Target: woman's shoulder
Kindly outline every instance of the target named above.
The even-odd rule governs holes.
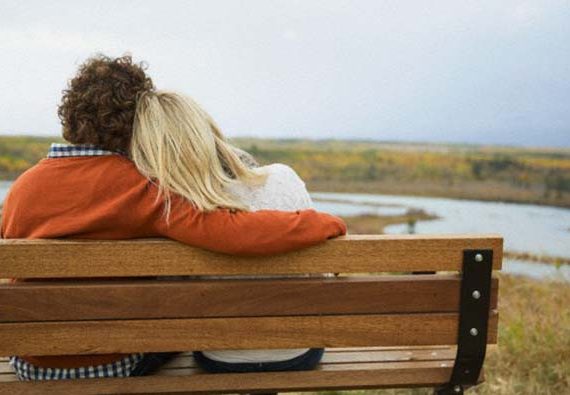
[[[266,174],[267,178],[264,184],[252,187],[241,184],[237,184],[230,188],[230,191],[239,197],[243,202],[247,204],[254,210],[262,209],[295,210],[310,208],[312,204],[310,197],[306,189],[305,184],[296,172],[289,166],[277,163],[257,168],[257,170]]]
[[[294,169],[287,165],[279,163],[276,163],[258,168],[261,171],[267,174],[266,186],[270,188],[285,188],[300,189],[304,190],[306,187],[304,182]]]
[[[274,177],[278,176],[287,179],[298,181],[303,181],[301,179],[294,169],[287,165],[279,163],[276,163],[268,165],[258,168],[258,169],[266,173],[270,177]]]

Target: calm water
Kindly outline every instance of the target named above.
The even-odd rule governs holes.
[[[403,213],[408,209],[422,209],[441,218],[433,221],[421,221],[416,224],[416,233],[499,233],[505,238],[505,250],[564,257],[570,257],[570,209],[547,207],[543,206],[435,198],[381,195],[347,194],[331,193],[314,193],[312,198],[351,202],[343,204],[317,201],[317,207],[336,214],[344,214],[347,210],[347,206],[351,206],[351,214],[358,214],[374,212],[370,207],[359,203],[380,205],[385,204],[393,210],[395,205],[401,205]],[[386,233],[407,233],[407,224],[387,226]]]
[[[11,182],[7,181],[0,181],[0,204],[2,203],[8,191],[8,189],[11,184]]]
[[[441,219],[430,221],[421,221],[416,224],[416,233],[444,234],[449,233],[498,233],[504,236],[506,250],[564,257],[570,257],[570,209],[529,205],[436,198],[383,195],[324,193],[312,193],[317,209],[339,215],[377,214],[382,215],[397,215],[405,213],[409,209],[422,209],[429,213],[437,215]],[[547,265],[515,260],[504,260],[504,271],[516,274],[522,274],[537,278],[549,278],[570,281],[570,264],[557,268],[553,265]],[[407,233],[407,224],[390,226],[385,229],[387,233]],[[0,180],[0,202],[3,201],[11,183]]]
[[[504,237],[505,250],[564,257],[570,257],[570,210],[543,206],[435,198],[388,195],[351,194],[339,193],[313,193],[317,209],[340,215],[353,215],[371,213],[387,213],[380,206],[383,205],[394,214],[404,213],[409,209],[422,209],[441,218],[435,220],[418,222],[415,227],[416,233],[433,234],[458,233],[499,233]],[[562,281],[570,281],[570,265],[557,266],[517,260],[504,260],[503,271],[538,278],[549,278]],[[393,234],[408,233],[407,224],[387,226],[385,232]]]

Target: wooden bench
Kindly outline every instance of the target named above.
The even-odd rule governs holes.
[[[165,240],[104,241],[46,240],[0,240],[0,278],[28,278],[26,282],[0,285],[0,357],[0,394],[221,393],[273,393],[278,392],[405,387],[435,387],[439,393],[462,393],[464,389],[483,380],[481,369],[487,344],[497,343],[497,306],[498,280],[490,272],[501,269],[502,237],[495,235],[439,236],[379,236],[346,236],[305,250],[272,257],[242,258],[213,253]],[[148,351],[187,351],[156,375],[145,377],[28,382],[18,382],[7,363],[8,355],[63,355]],[[198,371],[188,351],[217,349],[292,348],[324,346],[327,350],[318,370],[302,372],[211,374]],[[159,279],[154,276],[209,276],[321,274],[331,272],[342,274],[332,278],[320,276],[287,278],[231,279]],[[41,278],[57,278],[62,280],[46,282]],[[113,277],[115,281],[102,281],[100,277]]]

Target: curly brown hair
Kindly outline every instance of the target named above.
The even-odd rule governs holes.
[[[72,144],[92,144],[107,150],[127,153],[130,145],[137,98],[140,93],[154,89],[152,81],[145,73],[145,65],[133,63],[131,56],[112,58],[102,55],[97,55],[86,60],[80,67],[75,77],[69,81],[68,88],[63,91],[62,101],[58,108],[58,114],[63,127],[63,137]]]

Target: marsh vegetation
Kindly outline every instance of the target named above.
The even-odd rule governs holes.
[[[233,140],[235,144],[249,151],[262,163],[284,163],[293,167],[306,182],[309,190],[316,191],[380,193],[425,196],[435,196],[468,199],[529,203],[570,207],[570,149],[497,147],[493,146],[398,143],[387,143],[360,141],[318,140],[278,140],[239,138]],[[46,155],[49,144],[57,138],[19,137],[2,136],[0,140],[0,179],[8,180],[13,179]]]

